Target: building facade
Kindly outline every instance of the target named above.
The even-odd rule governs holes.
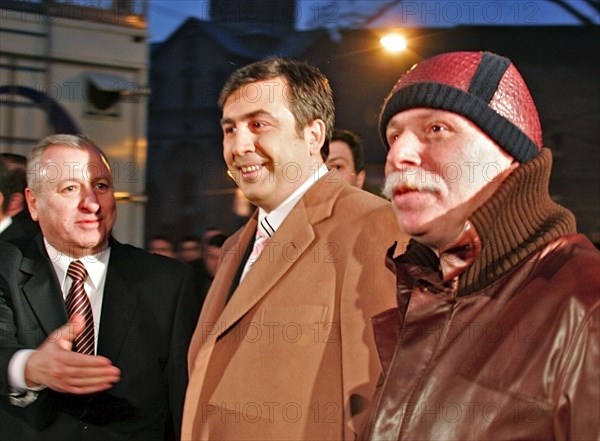
[[[0,4],[0,151],[26,155],[42,137],[55,133],[83,133],[94,139],[107,154],[113,168],[118,202],[118,218],[114,233],[120,241],[142,245],[145,221],[145,190],[148,51],[146,24],[146,0],[91,0],[81,1],[49,0],[3,0]]]

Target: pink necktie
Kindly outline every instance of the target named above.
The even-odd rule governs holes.
[[[254,243],[252,250],[248,259],[246,262],[243,273],[240,280],[243,280],[249,270],[256,261],[263,250],[269,238],[269,236],[260,229],[262,228],[258,227]]]
[[[87,276],[87,272],[84,266],[79,260],[71,262],[67,271],[67,275],[73,279],[73,283],[67,297],[66,302],[67,312],[71,321],[75,313],[81,314],[85,319],[85,326],[81,333],[73,340],[73,350],[83,354],[94,355],[95,349],[94,327],[93,316],[90,301],[84,289],[84,283]]]

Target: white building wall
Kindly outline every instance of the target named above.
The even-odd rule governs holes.
[[[102,23],[91,14],[87,16],[81,8],[71,17],[50,17],[40,14],[0,8],[0,86],[21,86],[45,94],[61,106],[81,132],[93,138],[107,155],[114,168],[116,194],[126,196],[118,203],[118,219],[114,233],[119,241],[143,246],[145,172],[146,166],[146,91],[148,68],[147,32],[142,21],[137,27]],[[45,110],[22,95],[3,93],[0,97],[0,151],[27,155],[38,140],[58,130],[48,124]],[[115,105],[103,111],[89,104],[87,89],[90,75],[104,75],[103,87],[120,89],[128,96],[122,96]],[[144,19],[138,16],[131,16],[136,20]]]

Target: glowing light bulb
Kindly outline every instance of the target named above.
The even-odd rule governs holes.
[[[392,33],[384,36],[380,40],[380,42],[384,48],[388,51],[393,53],[397,53],[401,52],[407,48],[407,42],[405,37],[400,34],[396,33]]]

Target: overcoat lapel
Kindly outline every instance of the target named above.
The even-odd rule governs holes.
[[[98,338],[98,354],[106,356],[115,363],[118,359],[124,341],[127,337],[129,328],[138,305],[138,299],[135,286],[142,277],[136,265],[126,255],[126,248],[115,241],[111,242],[111,255],[107,271],[102,308],[101,321]],[[108,326],[101,326],[104,322]]]
[[[330,175],[326,175],[313,186],[296,205],[291,211],[284,222],[269,241],[258,259],[235,291],[232,297],[225,307],[218,321],[221,326],[215,336],[217,338],[231,327],[263,298],[269,291],[291,268],[302,255],[310,251],[316,236],[313,226],[331,215],[337,197],[343,188],[342,184],[328,180]]]
[[[28,247],[20,266],[24,279],[22,290],[31,308],[46,336],[65,324],[68,320],[64,299],[55,273],[48,258],[42,242],[42,236],[38,235],[34,241]]]
[[[300,201],[286,219],[284,223],[267,244],[262,253],[244,279],[238,286],[223,311],[219,320],[222,325],[216,337],[225,332],[262,299],[266,294],[300,257],[303,253],[307,252],[315,236],[313,229],[308,220],[302,201]]]
[[[242,263],[243,257],[248,246],[253,242],[257,224],[257,210],[238,234],[238,238],[232,237],[233,240],[226,242],[221,257],[222,261],[202,309],[200,318],[200,322],[207,324],[215,323],[219,320],[231,291],[236,289],[232,286]]]

